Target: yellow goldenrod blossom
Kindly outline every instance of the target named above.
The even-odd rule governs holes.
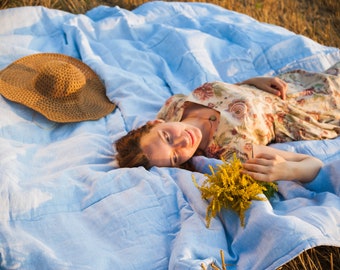
[[[240,219],[241,226],[245,226],[245,212],[250,206],[253,200],[266,200],[258,194],[265,194],[267,198],[271,197],[277,189],[277,184],[275,183],[262,182],[254,180],[253,178],[246,174],[241,174],[242,165],[241,161],[234,155],[233,160],[229,163],[222,159],[222,165],[218,165],[215,169],[210,165],[211,174],[205,174],[205,179],[201,187],[199,186],[194,176],[193,177],[193,181],[196,187],[200,190],[202,198],[203,199],[210,201],[206,213],[207,228],[210,226],[211,218],[215,217],[220,212],[222,208],[231,209],[237,212]]]

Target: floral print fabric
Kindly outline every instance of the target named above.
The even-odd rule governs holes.
[[[249,85],[235,85],[222,82],[207,83],[197,88],[187,96],[183,95],[175,95],[168,99],[160,111],[158,117],[167,121],[180,121],[184,112],[185,102],[191,102],[203,105],[216,110],[220,113],[220,121],[216,132],[205,153],[207,157],[230,159],[235,152],[242,161],[252,155],[252,144],[266,145],[273,142],[283,142],[301,140],[314,140],[336,138],[340,133],[340,62],[323,73],[316,73],[299,70],[289,72],[278,76],[288,84],[287,98],[285,100]]]

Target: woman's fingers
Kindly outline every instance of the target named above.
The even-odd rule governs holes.
[[[278,180],[284,177],[285,173],[284,170],[285,166],[284,165],[285,159],[277,155],[261,153],[254,158],[250,159],[243,164],[243,168],[242,172],[248,174],[256,180],[270,182]]]
[[[286,98],[287,86],[286,82],[282,81],[280,78],[276,77],[259,77],[257,81],[256,80],[257,86],[257,87],[267,92],[275,95],[280,97],[285,100]]]
[[[249,175],[249,176],[258,181],[267,182],[271,182],[275,181],[275,179],[271,179],[270,176],[270,175],[258,172],[249,171],[243,170],[242,172],[245,174]]]
[[[276,77],[272,78],[272,81],[270,86],[281,98],[285,100],[286,98],[287,86],[286,82],[285,82],[280,79]]]
[[[257,88],[269,93],[279,96],[283,99],[286,99],[287,85],[284,81],[277,77],[255,77],[246,80],[240,83],[237,83],[237,85],[247,84],[256,86]]]

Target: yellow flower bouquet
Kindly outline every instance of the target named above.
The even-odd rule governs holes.
[[[200,190],[202,198],[211,202],[207,205],[206,218],[207,227],[210,226],[211,219],[215,217],[220,212],[222,208],[234,210],[239,216],[242,228],[245,224],[245,211],[251,206],[252,200],[265,200],[273,195],[278,189],[276,183],[273,183],[257,181],[248,175],[241,172],[242,164],[235,154],[233,158],[229,163],[222,159],[222,163],[215,168],[209,166],[212,174],[205,174],[205,180],[200,187],[193,175],[193,181],[196,187]],[[260,194],[263,194],[267,197],[260,196]]]

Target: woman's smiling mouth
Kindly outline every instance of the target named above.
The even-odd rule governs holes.
[[[190,131],[186,130],[185,130],[188,134],[190,138],[191,144],[191,146],[194,146],[195,140],[193,135]]]

